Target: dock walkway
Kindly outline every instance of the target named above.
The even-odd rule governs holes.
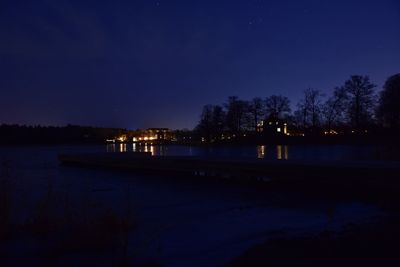
[[[96,154],[80,154],[60,155],[59,159],[62,164],[86,167],[125,170],[140,173],[193,177],[215,177],[236,180],[259,181],[263,182],[280,181],[291,181],[337,183],[351,184],[355,186],[360,185],[367,185],[375,187],[389,187],[393,189],[400,189],[400,162],[336,161],[322,161],[318,162],[287,160],[244,159],[222,158],[212,158],[185,156],[153,156],[149,153],[98,153]]]

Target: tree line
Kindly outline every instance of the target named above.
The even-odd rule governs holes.
[[[126,129],[104,128],[72,125],[68,125],[63,127],[45,126],[7,125],[3,123],[0,127],[0,144],[53,144],[90,143],[103,143],[107,139],[124,134],[128,132]]]
[[[250,100],[243,100],[236,96],[229,96],[226,102],[220,105],[205,105],[202,110],[199,123],[195,128],[196,132],[208,141],[219,139],[225,134],[233,136],[237,135],[258,134],[258,126],[261,121],[284,121],[289,125],[291,132],[305,135],[348,134],[366,134],[370,131],[393,131],[398,132],[400,128],[400,73],[388,78],[381,91],[377,93],[377,86],[371,81],[369,76],[353,75],[340,86],[334,88],[329,95],[324,94],[321,90],[310,88],[303,91],[303,96],[292,111],[290,98],[280,95],[272,95],[264,98],[256,97]]]
[[[342,135],[349,135],[378,133],[384,135],[391,134],[395,136],[400,134],[400,73],[388,78],[380,92],[377,91],[377,87],[368,76],[353,75],[340,86],[336,87],[327,96],[320,90],[312,88],[304,89],[302,98],[292,107],[289,97],[278,95],[273,95],[266,97],[255,97],[250,100],[243,100],[236,96],[230,96],[225,103],[218,105],[205,105],[202,110],[200,120],[193,131],[183,130],[174,132],[177,142],[196,142],[203,138],[207,142],[220,140],[226,137],[231,138],[237,136],[254,136],[263,137],[262,133],[258,132],[261,121],[282,121],[287,123],[290,133],[296,135],[318,136],[332,133]],[[130,140],[134,132],[124,129],[89,127],[84,126],[68,125],[64,127],[12,125],[1,124],[0,129],[0,144],[27,144],[62,143],[102,143],[107,139],[113,139],[125,134]]]

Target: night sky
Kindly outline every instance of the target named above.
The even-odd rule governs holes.
[[[2,0],[0,6],[0,123],[59,125],[72,124],[120,127],[132,129],[146,127],[192,128],[197,123],[203,104],[220,104],[231,94],[244,99],[280,94],[288,96],[294,105],[301,96],[303,90],[312,87],[328,93],[334,87],[342,84],[352,74],[368,75],[380,88],[387,77],[400,71],[400,0],[350,0],[332,1],[310,0],[285,0],[199,1],[180,0],[104,1]]]

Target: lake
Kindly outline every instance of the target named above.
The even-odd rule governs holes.
[[[397,146],[379,145],[274,145],[268,146],[264,145],[256,146],[190,146],[168,145],[157,145],[133,143],[134,144],[107,144],[105,151],[110,152],[127,152],[131,151],[138,152],[150,152],[154,155],[169,156],[202,156],[225,157],[240,157],[287,160],[291,159],[298,160],[382,160],[400,160],[400,154]]]
[[[121,172],[84,169],[60,166],[56,156],[61,153],[98,152],[111,152],[146,151],[156,155],[188,155],[234,157],[254,157],[270,159],[335,160],[400,160],[394,148],[371,146],[243,146],[219,147],[157,146],[131,144],[110,144],[87,146],[12,146],[0,147],[1,208],[0,215],[4,217],[2,224],[11,234],[0,240],[0,266],[11,266],[31,264],[45,266],[112,266],[122,258],[136,266],[149,261],[155,266],[222,266],[252,246],[272,238],[316,233],[326,230],[337,231],[347,224],[372,221],[386,214],[377,207],[351,198],[328,199],[321,193],[310,193],[266,189],[248,185],[214,183],[209,181],[193,182],[189,179],[174,180],[163,177],[137,175]],[[108,233],[105,227],[113,226],[119,230],[106,235],[97,233],[102,231]],[[131,226],[124,229],[124,222]]]

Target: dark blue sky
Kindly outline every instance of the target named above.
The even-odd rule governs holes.
[[[387,77],[400,71],[400,0],[349,0],[345,1],[295,0],[189,1],[159,0],[125,1],[41,0],[29,1],[7,0],[0,3],[0,122],[55,125],[76,124],[132,128],[151,127],[191,128],[196,124],[203,105],[223,103],[228,95],[236,95],[246,100],[256,96],[264,97],[274,94],[282,94],[292,99],[293,107],[305,88],[312,87],[328,93],[335,85],[340,85],[352,74],[368,74],[380,88]]]

